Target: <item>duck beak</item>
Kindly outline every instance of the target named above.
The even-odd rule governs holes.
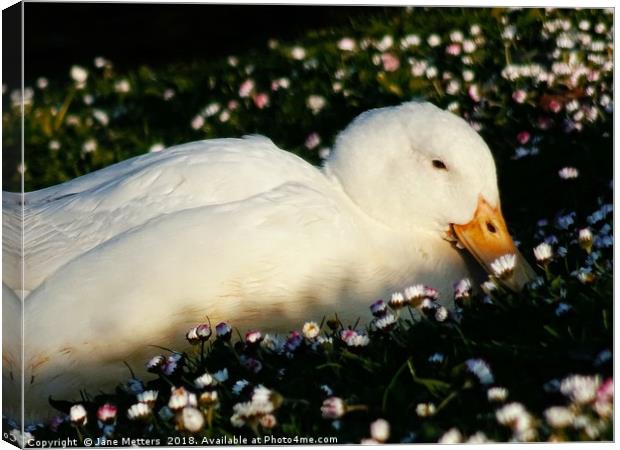
[[[535,273],[516,247],[509,233],[499,205],[493,209],[481,195],[474,216],[470,222],[461,225],[453,224],[452,228],[458,240],[478,261],[488,273],[494,274],[490,264],[503,255],[512,254],[516,255],[516,264],[511,275],[501,279],[502,283],[511,290],[516,292],[521,290],[526,283],[535,277]]]

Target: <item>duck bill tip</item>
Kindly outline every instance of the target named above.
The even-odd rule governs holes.
[[[516,292],[522,290],[524,286],[537,275],[518,249],[509,233],[499,205],[495,207],[491,206],[487,201],[480,197],[474,216],[470,222],[463,224],[453,224],[452,228],[455,235],[462,246],[467,249],[488,273],[495,274],[493,263],[504,255],[515,255],[514,265],[509,276],[504,278],[500,277],[500,282],[509,289]]]

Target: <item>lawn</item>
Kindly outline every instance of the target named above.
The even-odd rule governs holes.
[[[213,443],[208,439],[290,439],[292,443],[317,443],[319,437],[335,437],[338,443],[381,442],[438,442],[612,440],[613,218],[613,16],[611,10],[395,8],[352,21],[346,28],[313,30],[298,40],[257,42],[254,48],[225,58],[152,68],[145,66],[122,72],[103,54],[67,67],[65,79],[40,77],[24,90],[26,164],[5,157],[5,187],[18,191],[22,173],[27,191],[46,187],[143,153],[194,140],[259,133],[270,137],[277,145],[317,164],[328,155],[337,133],[362,111],[415,99],[428,100],[465,118],[486,140],[496,159],[504,212],[525,257],[536,263],[539,277],[520,294],[508,293],[491,282],[475,293],[465,281],[455,287],[456,310],[446,314],[432,299],[430,290],[404,290],[407,305],[369,298],[375,317],[372,323],[344,324],[329,315],[321,324],[310,323],[284,337],[257,333],[240,336],[225,324],[208,324],[187,333],[195,351],[183,354],[164,349],[149,362],[153,378],[120,380],[116,393],[86,393],[79,404],[58,401],[59,417],[51,423],[32,425],[26,433],[41,439],[152,438],[167,444]],[[21,96],[3,89],[4,148],[18,147]]]

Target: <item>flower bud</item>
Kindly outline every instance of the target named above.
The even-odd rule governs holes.
[[[226,341],[230,340],[232,333],[232,329],[227,323],[223,322],[222,322],[217,325],[216,326],[216,334],[218,339],[224,340]]]
[[[591,230],[588,228],[584,228],[580,230],[579,231],[579,243],[582,249],[589,253],[591,252],[593,241],[593,236]]]
[[[87,418],[87,414],[86,410],[83,405],[79,404],[72,406],[70,410],[70,419],[73,424],[77,426],[81,426],[86,425],[88,421]]]
[[[109,403],[100,406],[97,412],[97,417],[100,422],[105,423],[111,423],[115,421],[117,413],[117,407]]]

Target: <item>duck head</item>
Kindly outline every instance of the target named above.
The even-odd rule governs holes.
[[[337,178],[348,195],[365,213],[393,228],[408,232],[423,230],[439,234],[445,239],[455,241],[470,252],[488,273],[496,274],[497,268],[491,264],[504,255],[515,255],[515,265],[501,281],[512,290],[518,290],[533,277],[534,272],[516,247],[509,233],[501,211],[495,164],[491,153],[485,142],[464,120],[429,103],[410,102],[398,106],[372,110],[360,115],[337,138],[334,150],[326,163],[326,171]]]

